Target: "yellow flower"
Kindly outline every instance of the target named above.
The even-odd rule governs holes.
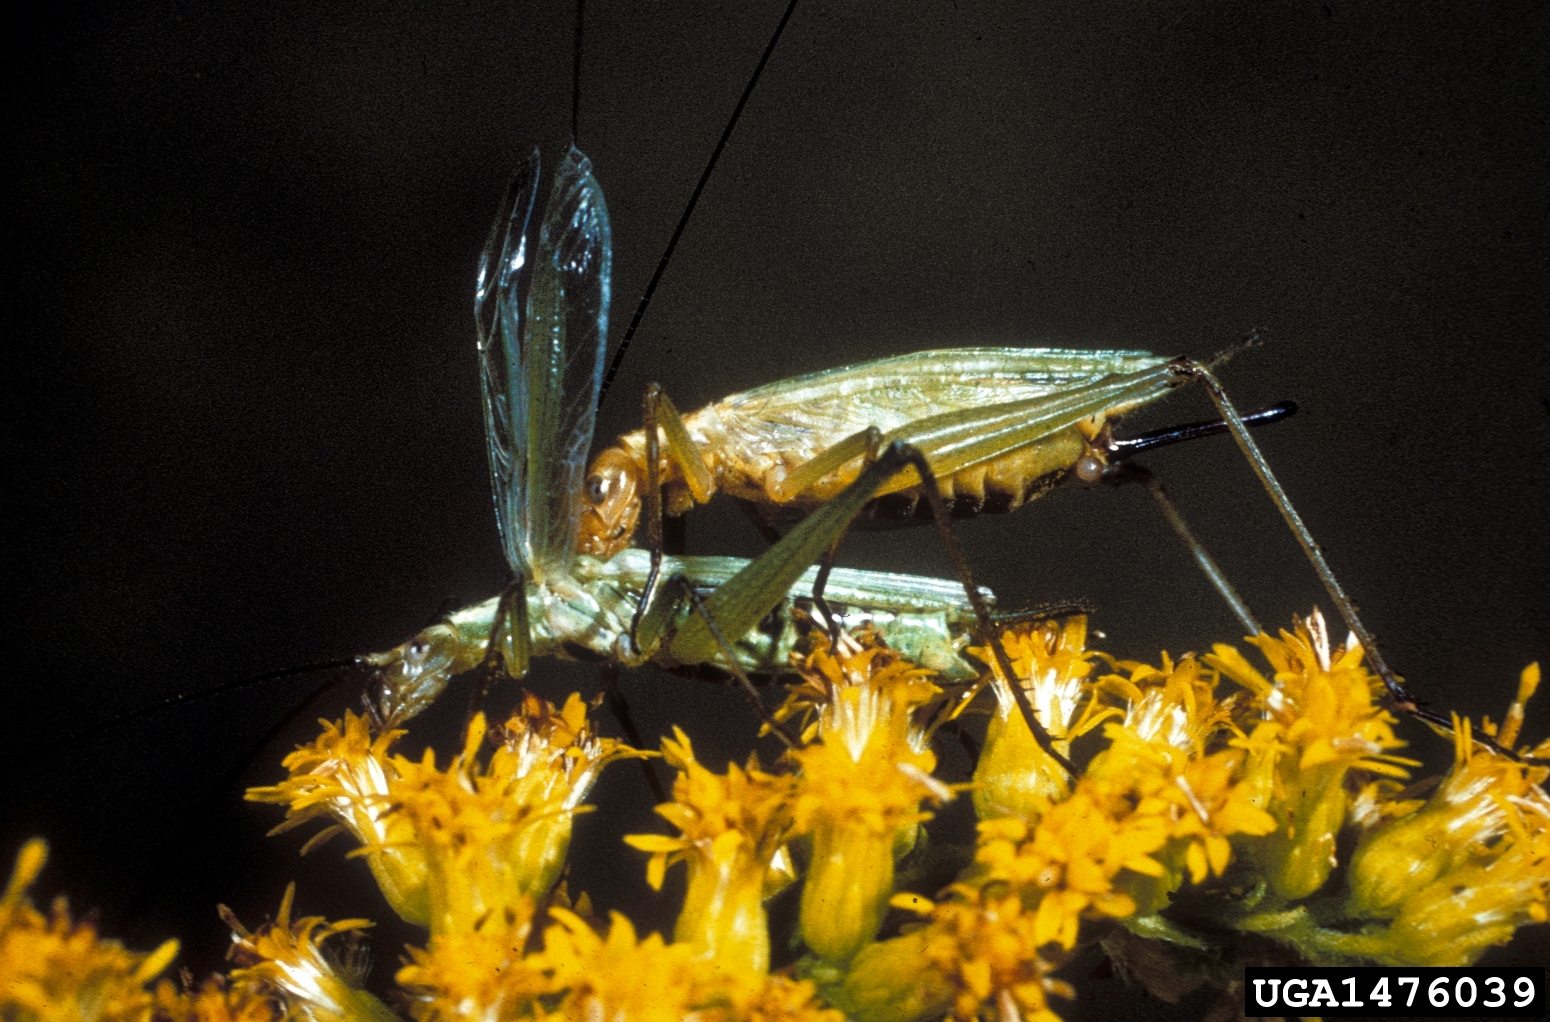
[[[543,961],[552,971],[556,987],[569,991],[551,1018],[568,1020],[627,1019],[631,1022],[676,1022],[714,998],[713,986],[693,949],[685,944],[666,944],[654,932],[638,942],[630,920],[614,912],[607,939],[598,936],[583,920],[564,910],[554,911],[555,925],[546,930]]]
[[[493,1019],[517,1017],[534,1008],[540,997],[557,991],[541,958],[523,955],[532,929],[531,918],[513,919],[504,914],[494,914],[467,931],[433,934],[427,949],[408,948],[410,960],[396,975],[397,982],[409,993],[412,1013],[419,1022],[462,1022],[469,1019]]]
[[[869,946],[857,956],[846,978],[842,996],[851,1017],[863,1022],[903,1022],[948,1016],[966,1022],[981,1018],[986,1007],[995,1009],[997,1018],[1060,1022],[1048,1003],[1050,996],[1073,998],[1074,989],[1049,975],[1060,963],[1041,957],[1036,915],[1024,909],[1020,897],[1003,889],[956,886],[952,897],[932,910],[930,923],[903,936]]]
[[[1389,965],[1471,966],[1492,945],[1507,944],[1521,925],[1546,922],[1546,899],[1550,884],[1550,844],[1540,841],[1535,845],[1519,844],[1490,864],[1454,871],[1408,898],[1385,936],[1386,950],[1375,957]]]
[[[1068,800],[1050,805],[1033,826],[1015,816],[981,822],[975,867],[961,883],[977,889],[999,881],[1018,892],[1024,905],[1035,912],[1034,946],[1055,942],[1068,949],[1075,945],[1082,918],[1125,917],[1135,914],[1138,904],[1115,880],[1125,871],[1148,876],[1162,876],[1165,867],[1152,856],[1169,840],[1166,804],[1157,798],[1136,802],[1121,788],[1084,775]]]
[[[558,908],[551,910],[555,923],[546,930],[543,951],[529,958],[529,963],[545,969],[557,994],[544,999],[550,1011],[533,1016],[549,1022],[688,1022],[845,1022],[841,1014],[821,1006],[811,983],[720,968],[720,963],[706,963],[689,944],[666,944],[657,933],[638,940],[632,922],[615,912],[605,939],[572,912]]]
[[[1175,841],[1182,839],[1186,845],[1185,857],[1192,883],[1200,884],[1211,875],[1222,876],[1231,858],[1230,837],[1237,834],[1260,836],[1274,831],[1277,821],[1254,803],[1252,787],[1244,783],[1232,783],[1243,755],[1235,751],[1225,751],[1189,763],[1182,774],[1176,776],[1165,795],[1178,811],[1171,834]]]
[[[688,863],[688,887],[675,930],[675,941],[688,944],[699,958],[712,960],[722,967],[762,975],[769,967],[768,927],[762,901],[770,893],[772,862],[783,848],[790,825],[793,779],[762,772],[754,759],[743,770],[730,763],[726,775],[717,775],[696,762],[688,736],[676,729],[677,740],[663,741],[664,758],[679,771],[673,791],[675,801],[657,807],[656,811],[680,830],[680,837],[650,834],[626,836],[626,842],[652,854],[648,867],[648,881],[654,889],[660,889],[667,866],[679,861]]]
[[[278,785],[248,789],[247,800],[288,805],[286,820],[270,832],[282,833],[317,818],[331,818],[337,822],[308,840],[303,855],[346,829],[360,842],[372,874],[389,905],[403,920],[427,926],[430,916],[427,851],[417,842],[412,820],[393,812],[388,786],[398,773],[387,751],[405,731],[392,729],[373,738],[367,718],[347,711],[342,723],[323,722],[323,733],[310,745],[300,747],[282,762],[291,775]]]
[[[395,756],[390,794],[400,815],[412,822],[415,842],[427,853],[432,933],[468,931],[495,910],[519,919],[552,887],[564,862],[574,818],[604,765],[618,758],[640,754],[617,741],[596,736],[587,720],[587,705],[574,693],[560,711],[530,692],[508,722],[493,735],[499,743],[484,767],[476,758],[485,732],[482,714],[471,723],[464,750],[443,772],[436,769],[430,749],[419,764]]]
[[[1526,704],[1535,693],[1541,681],[1540,664],[1534,662],[1525,667],[1520,675],[1519,689],[1499,728],[1486,717],[1480,730],[1497,740],[1504,748],[1513,749],[1526,714]],[[1530,758],[1543,759],[1550,758],[1550,736],[1533,748],[1525,747],[1519,750],[1520,754]]]
[[[223,976],[211,975],[195,989],[185,990],[168,980],[162,980],[156,987],[154,1016],[155,1022],[281,1022],[283,1015],[280,1003],[263,984],[252,982],[228,982]]]
[[[228,909],[219,908],[223,919],[233,930],[234,944],[229,956],[241,966],[232,973],[232,982],[261,984],[282,997],[288,1008],[287,1018],[310,1022],[398,1022],[397,1017],[375,997],[360,988],[360,970],[349,954],[341,965],[321,944],[330,936],[370,927],[370,921],[355,918],[330,924],[320,917],[306,917],[291,923],[290,915],[295,893],[295,884],[289,885],[275,920],[249,933]]]
[[[1256,750],[1249,763],[1250,778],[1261,798],[1272,794],[1268,807],[1277,820],[1278,830],[1257,846],[1275,892],[1286,900],[1307,897],[1324,885],[1334,864],[1335,838],[1346,820],[1349,803],[1344,781],[1351,768],[1400,779],[1415,762],[1387,752],[1404,744],[1393,736],[1393,717],[1376,704],[1383,690],[1381,682],[1362,665],[1363,650],[1352,638],[1343,649],[1332,650],[1324,617],[1316,610],[1291,633],[1283,630],[1279,638],[1262,635],[1250,638],[1274,669],[1274,681],[1268,680],[1234,648],[1219,644],[1205,661],[1250,691],[1262,719],[1251,738]]]
[[[827,697],[815,705],[817,726],[804,732],[820,740],[790,754],[801,770],[793,812],[793,833],[812,836],[810,863],[802,894],[800,916],[803,940],[821,959],[844,963],[876,935],[892,893],[895,858],[912,848],[919,824],[930,816],[919,809],[924,799],[947,800],[953,791],[930,775],[936,764],[926,733],[912,724],[912,711],[930,701],[940,691],[924,679],[930,674],[881,645],[874,634],[866,630],[853,637],[844,634],[835,656],[821,636],[814,652],[796,663],[806,682],[800,693],[819,692]]]
[[[1153,856],[1163,867],[1160,872],[1128,871],[1116,884],[1136,901],[1139,915],[1151,915],[1166,907],[1186,875],[1195,885],[1224,872],[1232,858],[1231,836],[1239,834],[1262,835],[1275,829],[1275,820],[1261,808],[1258,789],[1237,777],[1245,753],[1233,748],[1206,753],[1230,733],[1233,701],[1215,699],[1216,676],[1190,655],[1175,664],[1165,653],[1161,669],[1134,662],[1115,662],[1128,676],[1110,675],[1100,680],[1105,689],[1127,701],[1123,721],[1104,726],[1111,745],[1092,760],[1087,777],[1128,794],[1135,817],[1155,817],[1167,829],[1168,843]]]
[[[1085,649],[1087,619],[1078,614],[1061,623],[1051,620],[1032,622],[1004,632],[1001,639],[1019,685],[1024,689],[1037,717],[1053,739],[1056,750],[1069,757],[1070,742],[1118,711],[1103,708],[1094,697],[1094,686],[1087,680],[1092,670],[1091,653]],[[1023,720],[1010,687],[990,650],[974,647],[973,654],[991,667],[992,686],[998,701],[974,775],[973,803],[981,820],[1003,815],[1030,816],[1039,800],[1057,801],[1069,792],[1070,780],[1063,769],[1041,749]]]
[[[1216,675],[1207,669],[1192,655],[1184,656],[1176,665],[1165,652],[1161,668],[1134,661],[1113,661],[1114,666],[1127,674],[1110,674],[1099,680],[1104,689],[1124,700],[1123,727],[1138,740],[1168,751],[1172,762],[1181,763],[1187,758],[1203,755],[1210,740],[1230,724],[1233,701],[1215,699]]]
[[[1356,918],[1392,918],[1375,957],[1400,964],[1464,965],[1472,963],[1488,945],[1508,941],[1518,926],[1547,920],[1546,900],[1550,890],[1550,799],[1543,786],[1550,768],[1525,764],[1472,741],[1472,722],[1453,716],[1454,767],[1422,806],[1366,832],[1352,857],[1347,911]],[[1538,684],[1537,664],[1524,671],[1518,695],[1499,730],[1486,725],[1507,748],[1515,741],[1526,702]]]
[[[279,786],[249,790],[248,799],[290,804],[284,830],[317,816],[332,816],[340,823],[312,839],[309,849],[343,827],[355,834],[388,902],[401,917],[441,933],[469,930],[495,910],[521,918],[553,884],[565,859],[573,819],[604,765],[617,758],[640,754],[615,740],[598,737],[589,727],[586,704],[574,693],[561,710],[529,693],[511,719],[491,736],[499,742],[486,763],[479,762],[487,726],[482,715],[471,722],[463,751],[444,771],[437,769],[432,749],[417,763],[386,752],[402,732],[392,731],[371,740],[365,719],[347,713],[343,725],[326,724],[319,741],[292,754],[284,763],[293,775]]]
[[[34,908],[25,894],[47,860],[47,845],[36,838],[23,845],[0,905],[0,1018],[13,1022],[150,1022],[155,1000],[146,985],[168,966],[177,953],[179,943],[170,939],[149,954],[130,952],[116,941],[99,939],[92,922],[72,923],[63,899],[57,900],[47,918]]]

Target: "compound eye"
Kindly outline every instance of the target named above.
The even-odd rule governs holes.
[[[405,653],[405,660],[414,663],[424,662],[431,650],[431,645],[429,641],[420,637],[416,637],[406,644]]]
[[[595,505],[602,505],[608,497],[609,484],[607,479],[603,475],[595,473],[587,477],[585,484],[585,494],[588,500]]]

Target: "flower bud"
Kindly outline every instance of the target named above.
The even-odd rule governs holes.
[[[862,1022],[912,1022],[916,1020],[941,1018],[953,1004],[956,990],[949,977],[926,959],[927,947],[933,936],[930,930],[920,929],[896,938],[872,944],[857,955],[843,983],[842,1003],[847,1017]]]
[[[893,888],[894,877],[893,834],[851,825],[844,821],[826,821],[815,829],[812,836],[812,859],[803,888],[800,913],[802,936],[808,947],[825,960],[838,963],[849,961],[878,932]]]

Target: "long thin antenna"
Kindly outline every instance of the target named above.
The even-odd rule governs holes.
[[[43,756],[48,755],[136,720],[184,705],[279,679],[320,671],[356,667],[360,665],[359,658],[349,657],[328,660],[269,671],[261,674],[220,684],[192,692],[171,696],[125,713],[118,714],[0,763],[0,771],[9,771],[23,766]]]
[[[797,5],[798,0],[791,0],[771,37],[712,153],[672,235],[653,275],[644,292],[601,385],[598,400],[598,409],[602,406],[627,350],[702,193],[765,67]]]
[[[579,109],[581,90],[581,72],[583,48],[584,0],[577,0],[576,5],[573,46],[573,82],[571,128],[571,146],[576,146],[579,133]]]
[[[193,812],[182,821],[174,838],[166,844],[162,853],[156,856],[156,865],[140,882],[130,902],[130,913],[136,915],[143,912],[173,863],[172,851],[187,844],[192,836],[202,829],[217,805],[230,789],[237,784],[254,761],[270,744],[340,680],[345,675],[335,674],[316,687],[271,727],[238,758],[207,791]]]

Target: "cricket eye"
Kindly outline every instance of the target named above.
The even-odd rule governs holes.
[[[416,637],[406,644],[405,651],[405,659],[412,663],[421,663],[426,659],[431,650],[431,643],[423,637]]]
[[[1076,475],[1081,481],[1089,483],[1097,482],[1103,475],[1106,467],[1102,460],[1094,455],[1088,454],[1078,460],[1074,469]]]
[[[602,505],[608,497],[608,481],[601,473],[594,473],[585,480],[585,493],[588,500],[595,505]]]

